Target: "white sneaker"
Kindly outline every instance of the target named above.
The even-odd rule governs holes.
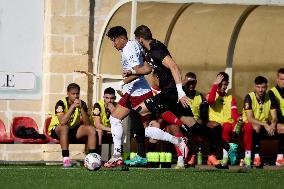
[[[183,156],[178,156],[177,165],[176,164],[175,169],[184,169],[185,167],[184,160]]]

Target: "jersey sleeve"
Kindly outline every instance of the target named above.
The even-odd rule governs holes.
[[[269,91],[269,96],[271,101],[271,105],[270,109],[278,109],[278,106],[275,95],[274,94],[272,91]]]
[[[100,103],[95,103],[93,107],[93,116],[100,116],[101,108],[99,104]]]
[[[244,110],[252,110],[252,101],[248,93],[245,97],[244,102]]]
[[[65,108],[64,104],[62,100],[60,100],[56,103],[55,108],[55,112],[56,116],[58,114],[63,114],[65,111],[64,112]]]

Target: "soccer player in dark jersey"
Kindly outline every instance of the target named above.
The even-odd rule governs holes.
[[[284,160],[283,156],[284,152],[284,68],[280,68],[277,72],[277,76],[276,81],[277,81],[277,85],[270,90],[269,93],[273,93],[275,96],[276,102],[278,106],[277,109],[277,117],[278,119],[277,126],[278,142],[279,140],[278,146],[279,144],[277,158],[275,164],[278,166],[283,166],[284,164]]]
[[[277,120],[277,114],[276,109],[277,107],[273,93],[269,93],[265,90],[267,90],[267,79],[262,76],[257,76],[255,79],[255,84],[254,91],[246,95],[244,101],[244,108],[242,116],[243,116],[244,126],[248,125],[253,128],[253,144],[254,158],[253,165],[256,167],[261,167],[262,165],[261,159],[259,153],[260,144],[260,140],[261,134],[265,134],[269,136],[274,136],[276,128]]]
[[[196,121],[193,116],[193,114],[189,106],[189,99],[186,95],[182,88],[181,75],[178,66],[172,58],[167,48],[164,44],[157,40],[152,38],[152,34],[149,28],[144,25],[140,25],[142,26],[137,27],[134,33],[137,41],[144,47],[145,51],[145,58],[146,62],[143,67],[138,68],[124,71],[124,76],[137,75],[143,75],[148,74],[152,71],[152,67],[156,71],[160,81],[159,85],[161,92],[155,96],[148,99],[136,107],[134,108],[138,115],[150,112],[153,114],[157,114],[162,113],[169,110],[173,113],[187,126],[186,130],[189,132],[195,128],[200,126]]]

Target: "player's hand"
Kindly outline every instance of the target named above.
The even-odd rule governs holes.
[[[132,71],[130,70],[123,70],[122,74],[123,78],[127,77],[131,75],[132,75]]]
[[[81,108],[82,107],[82,103],[80,99],[75,99],[73,104],[75,104],[73,105],[77,108]]]
[[[183,107],[187,108],[190,101],[188,97],[186,96],[184,96],[180,98],[179,101],[183,106]]]
[[[108,103],[107,106],[107,108],[111,111],[109,112],[113,112],[115,108],[115,107],[112,103]]]
[[[224,77],[222,74],[219,74],[216,79],[214,83],[215,84],[217,85],[221,83]]]
[[[267,131],[268,135],[270,136],[274,136],[275,130],[275,128],[270,126],[270,125],[267,124],[264,126]]]

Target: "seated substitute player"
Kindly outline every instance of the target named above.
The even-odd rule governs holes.
[[[79,99],[80,95],[80,87],[75,83],[70,83],[67,88],[67,96],[58,101],[55,106],[55,112],[52,117],[51,122],[48,129],[48,133],[52,138],[59,139],[62,151],[63,161],[63,167],[71,167],[72,165],[69,158],[69,142],[77,142],[81,139],[87,139],[87,145],[89,153],[97,153],[96,146],[96,133],[95,128],[90,125],[87,105],[84,101]],[[83,124],[82,125],[80,119],[82,119]]]
[[[277,105],[277,120],[278,118],[277,126],[278,142],[279,140],[278,153],[277,158],[275,164],[278,166],[283,166],[284,164],[284,156],[283,158],[284,150],[284,68],[280,68],[277,72],[277,76],[276,81],[277,81],[277,85],[270,90],[269,93],[274,93]]]
[[[232,165],[236,163],[237,149],[238,145],[233,143],[229,143],[230,141],[232,132],[234,131],[235,125],[238,121],[239,115],[237,110],[236,101],[234,97],[226,92],[229,82],[229,75],[224,72],[220,72],[211,88],[210,92],[207,97],[207,101],[209,105],[209,119],[208,126],[213,128],[214,127],[222,127],[222,139],[227,143],[223,146],[223,155],[222,164],[227,166],[228,162],[228,155]],[[251,149],[251,135],[252,131],[250,127],[244,126],[244,142],[246,151]],[[232,150],[229,150],[224,147],[229,144]]]
[[[102,138],[105,133],[107,132],[111,133],[111,127],[109,118],[111,114],[114,110],[117,103],[115,101],[116,98],[114,89],[110,87],[109,87],[104,90],[104,94],[103,99],[100,100],[94,104],[93,109],[93,114],[92,116],[94,121],[94,125],[96,128],[98,135],[98,147],[97,149],[100,154],[101,152]]]
[[[244,127],[248,126],[253,128],[253,139],[252,137],[253,145],[254,158],[253,165],[256,167],[262,167],[261,159],[259,154],[260,142],[260,138],[261,134],[269,135],[270,136],[274,136],[276,128],[277,120],[277,113],[276,111],[277,105],[275,101],[275,96],[271,93],[267,93],[267,82],[268,82],[266,78],[262,76],[257,76],[254,81],[255,85],[254,87],[254,91],[246,95],[244,101],[244,106],[243,115]],[[244,163],[249,166],[251,161],[249,157],[245,157]]]
[[[193,130],[191,130],[193,135],[195,136],[207,138],[209,141],[209,150],[208,163],[209,163],[216,166],[220,164],[219,159],[218,161],[216,157],[217,149],[217,144],[219,144],[221,140],[222,142],[221,134],[222,130],[220,126],[218,127],[212,127],[214,128],[207,127],[208,119],[208,104],[202,93],[201,93],[194,88],[196,88],[197,80],[196,74],[192,72],[188,72],[185,76],[185,78],[183,81],[184,90],[186,94],[190,100],[189,105],[193,113],[195,119],[200,125],[201,126]],[[195,154],[197,153],[190,149],[193,149],[193,145],[192,140],[189,140],[190,147],[189,148],[191,153],[191,157],[187,163],[190,166],[194,166],[196,162]]]
[[[149,85],[145,78],[141,75],[136,76],[132,76],[126,77],[122,80],[120,84],[127,92],[123,95],[115,109],[112,113],[110,117],[111,129],[114,145],[114,150],[113,157],[109,161],[104,164],[104,166],[109,168],[117,166],[123,164],[122,157],[121,158],[122,148],[121,149],[123,129],[122,126],[122,120],[129,114],[131,119],[132,125],[135,125],[134,131],[135,130],[137,145],[137,156],[132,159],[131,165],[136,166],[134,165],[142,166],[147,164],[147,161],[145,149],[145,136],[152,138],[156,138],[151,136],[156,132],[158,128],[153,128],[149,127],[146,134],[144,126],[142,122],[146,123],[149,122],[149,113],[147,116],[147,113],[143,114],[143,122],[142,118],[138,121],[142,126],[137,128],[136,123],[137,119],[135,118],[135,114],[132,109],[145,100],[152,96],[152,93]],[[140,45],[135,41],[128,40],[127,35],[127,31],[121,26],[117,26],[110,28],[106,35],[112,41],[114,48],[121,52],[121,60],[122,70],[126,70],[135,69],[141,67],[144,63],[142,55],[142,49]],[[182,138],[177,138],[177,143],[181,149],[184,149],[186,146]],[[161,129],[160,131],[164,133]],[[155,132],[153,133],[153,129]]]
[[[139,124],[140,115],[150,112],[155,115],[156,114],[160,114],[167,111],[171,111],[173,113],[185,124],[183,128],[188,132],[190,132],[190,130],[200,126],[195,120],[188,104],[190,100],[186,96],[182,88],[181,78],[179,69],[177,65],[171,56],[166,46],[159,41],[152,38],[152,34],[149,28],[144,25],[140,25],[142,26],[137,27],[134,33],[136,39],[144,48],[146,52],[145,57],[146,63],[144,63],[144,66],[127,70],[124,70],[124,76],[141,75],[145,75],[151,73],[152,69],[156,70],[160,81],[159,85],[161,92],[155,96],[148,99],[134,108],[136,113],[136,118],[137,122],[136,127],[142,127],[141,123]]]

